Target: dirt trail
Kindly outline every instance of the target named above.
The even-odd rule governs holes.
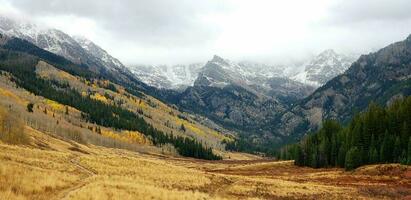
[[[88,180],[97,175],[97,174],[94,170],[90,169],[89,169],[81,164],[78,159],[81,157],[77,155],[76,156],[70,159],[69,162],[77,168],[87,176],[84,177],[78,181],[78,183],[69,188],[65,189],[58,194],[54,199],[57,200],[64,200],[69,199],[70,194],[82,188],[91,182]]]

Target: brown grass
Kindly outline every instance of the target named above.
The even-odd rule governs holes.
[[[294,166],[291,161],[280,162],[268,160],[235,160],[209,161],[172,157],[157,154],[137,153],[125,150],[107,148],[90,145],[85,145],[62,141],[34,130],[29,132],[32,139],[32,147],[9,146],[4,144],[0,145],[0,199],[401,199],[411,194],[411,180],[403,175],[410,171],[410,167],[395,165],[382,165],[365,167],[353,172],[346,172],[340,169],[316,169]],[[388,174],[373,174],[375,170],[380,171],[393,166],[396,170]]]

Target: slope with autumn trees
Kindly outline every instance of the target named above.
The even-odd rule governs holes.
[[[12,38],[1,35],[0,40],[0,69],[10,81],[15,83],[17,88],[23,88],[32,94],[43,97],[50,104],[57,108],[62,106],[69,107],[78,111],[80,119],[77,126],[83,126],[83,124],[92,124],[97,133],[120,139],[112,134],[107,133],[106,129],[110,129],[114,132],[137,132],[143,134],[153,144],[160,147],[169,144],[181,155],[206,159],[222,159],[213,152],[212,148],[223,150],[221,143],[222,139],[229,140],[231,136],[220,133],[198,122],[189,114],[183,113],[134,88],[116,84],[89,70],[87,66],[74,64],[64,58],[41,49],[26,41],[16,38]],[[180,129],[183,124],[188,128],[184,131]],[[27,99],[25,104],[29,105],[31,100]],[[43,112],[48,113],[46,107]],[[69,109],[65,109],[67,115]]]

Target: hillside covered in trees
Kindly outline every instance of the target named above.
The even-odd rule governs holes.
[[[362,165],[382,163],[392,163],[411,164],[411,97],[394,101],[388,107],[384,108],[374,103],[370,104],[366,112],[356,115],[347,126],[343,126],[335,121],[331,120],[325,121],[321,129],[317,132],[304,138],[300,143],[287,146],[280,151],[278,156],[282,159],[294,159],[296,165],[303,166],[308,166],[316,168],[323,167],[343,167],[348,170],[356,168]]]
[[[78,66],[61,57],[41,49],[23,40],[12,38],[4,38],[2,35],[3,45],[0,49],[0,70],[11,74],[14,82],[19,86],[34,94],[77,109],[82,112],[82,117],[87,121],[102,126],[122,130],[137,131],[149,137],[155,145],[172,144],[180,155],[197,158],[214,160],[222,158],[213,153],[211,147],[206,147],[201,143],[192,138],[174,135],[165,133],[155,128],[135,113],[118,105],[108,104],[92,98],[90,95],[83,95],[68,84],[63,84],[57,81],[43,79],[36,74],[36,66],[38,62],[44,61],[54,65],[58,69],[83,78],[89,81],[102,78],[90,71],[84,66]]]

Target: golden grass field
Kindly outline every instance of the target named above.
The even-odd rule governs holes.
[[[231,160],[215,161],[207,161],[177,157],[165,156],[160,154],[140,153],[117,149],[112,149],[90,145],[83,145],[58,139],[27,127],[27,132],[30,138],[30,144],[23,146],[16,146],[0,143],[0,199],[122,199],[257,199],[401,199],[411,195],[411,168],[394,164],[386,165],[367,166],[352,172],[346,172],[340,169],[316,169],[297,167],[293,165],[291,161],[274,161],[261,159],[245,154],[230,153]],[[234,160],[239,158],[244,160]]]

